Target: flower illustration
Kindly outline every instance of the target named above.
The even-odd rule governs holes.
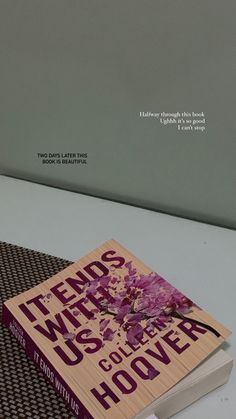
[[[126,338],[129,343],[135,346],[139,343],[143,336],[143,327],[149,326],[152,330],[156,322],[165,329],[167,324],[173,322],[173,318],[182,318],[202,325],[213,332],[217,337],[219,333],[209,326],[195,320],[185,317],[196,305],[189,299],[164,279],[156,273],[142,274],[138,274],[131,261],[124,264],[127,271],[122,284],[119,277],[106,276],[96,279],[87,285],[86,290],[86,295],[90,294],[95,295],[98,286],[103,287],[111,297],[100,301],[100,312],[104,315],[111,316],[118,328],[123,330],[126,334]],[[111,329],[109,317],[100,321],[100,330],[104,340],[112,341],[117,331]]]

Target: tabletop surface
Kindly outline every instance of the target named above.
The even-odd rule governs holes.
[[[30,248],[71,260],[78,259],[110,238],[116,239],[138,257],[213,315],[233,332],[223,348],[234,358],[236,354],[235,344],[236,338],[234,319],[236,284],[235,276],[236,268],[236,231],[163,214],[80,194],[6,177],[0,175],[0,240]],[[208,419],[214,411],[214,419],[234,419],[236,415],[236,400],[235,396],[236,374],[233,368],[229,382],[224,386],[214,391],[175,416],[176,419]]]

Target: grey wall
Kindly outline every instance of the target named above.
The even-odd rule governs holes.
[[[235,27],[236,5],[235,0],[110,0],[0,0],[0,168],[2,173],[75,190],[129,202],[223,225],[236,226],[236,200],[235,69]],[[207,119],[207,130],[203,133],[196,132],[186,133],[178,132],[173,126],[163,127],[154,119],[139,118],[139,111],[204,111]],[[88,152],[88,165],[43,166],[37,158],[37,152]]]

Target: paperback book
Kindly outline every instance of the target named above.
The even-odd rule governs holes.
[[[171,394],[173,387],[178,389],[186,376],[190,377],[201,363],[221,345],[230,334],[229,330],[158,274],[153,271],[118,243],[114,240],[110,240],[79,260],[40,284],[6,301],[3,307],[3,321],[24,349],[62,397],[76,418],[140,418],[155,411],[155,403]]]

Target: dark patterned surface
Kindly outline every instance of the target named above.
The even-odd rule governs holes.
[[[38,371],[33,363],[6,328],[0,325],[0,419],[18,419],[22,418],[43,419],[72,419],[74,418],[65,406],[63,401],[55,392],[49,383],[46,382],[42,373]],[[48,278],[69,265],[71,262],[38,252],[2,242],[0,242],[0,317],[2,310],[2,303],[6,300],[34,286]]]

